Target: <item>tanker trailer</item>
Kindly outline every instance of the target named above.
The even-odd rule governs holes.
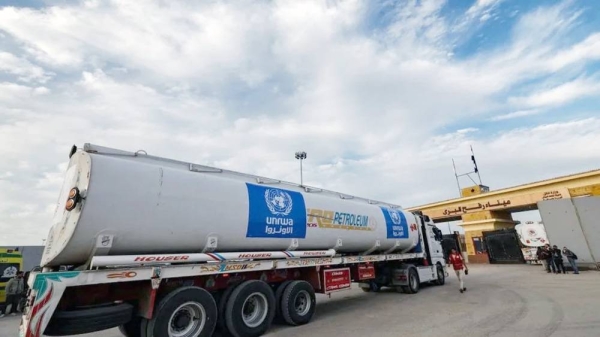
[[[82,150],[75,150],[71,157],[42,260],[42,267],[84,264],[93,253],[97,240],[104,240],[108,248],[103,249],[102,255],[119,255],[217,251],[229,252],[289,250],[321,250],[334,249],[339,253],[361,253],[366,251],[389,252],[404,252],[416,247],[418,239],[417,232],[409,229],[408,224],[416,222],[414,215],[396,206],[342,194],[224,170],[139,154],[110,150],[99,150],[89,145]]]
[[[425,214],[405,211],[399,206],[344,194],[211,167],[151,156],[142,151],[130,152],[87,144],[81,149],[73,148],[42,259],[42,272],[32,272],[28,282],[30,289],[20,328],[21,337],[64,336],[95,332],[118,327],[124,335],[132,337],[175,336],[212,336],[216,329],[233,336],[262,336],[275,320],[291,325],[307,324],[315,312],[315,295],[350,289],[352,283],[358,283],[362,290],[376,292],[386,286],[408,294],[417,293],[423,283],[445,284],[441,232]]]

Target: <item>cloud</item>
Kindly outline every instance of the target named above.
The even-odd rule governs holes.
[[[481,21],[486,21],[491,18],[493,11],[501,4],[503,0],[476,0],[474,4],[466,11],[466,17],[470,19],[477,18]]]
[[[516,97],[509,100],[511,103],[519,106],[530,107],[560,106],[577,99],[587,96],[594,95],[600,92],[600,83],[589,79],[576,79],[576,80],[561,84],[550,89],[540,91],[526,97]]]
[[[573,41],[573,31],[578,25],[583,11],[572,5],[572,1],[563,1],[551,6],[538,7],[517,17],[514,26],[510,28],[510,35],[508,43],[500,43],[493,47],[482,51],[471,58],[468,63],[473,72],[480,74],[495,84],[498,90],[505,90],[530,81],[544,79],[550,76],[557,77],[569,72],[571,66],[579,66],[593,59],[593,53],[586,50],[594,45],[593,32],[582,41]]]
[[[52,73],[47,73],[44,69],[31,63],[25,59],[16,57],[16,56],[9,53],[0,51],[0,72],[5,72],[17,76],[17,80],[24,82],[38,81],[36,82],[44,83],[52,77]]]
[[[495,116],[490,119],[492,121],[498,121],[511,119],[529,116],[538,114],[543,112],[542,110],[536,109],[533,109],[529,110],[522,110],[516,111],[506,114]]]
[[[87,142],[134,151],[142,149],[151,154],[296,182],[300,179],[294,151],[306,150],[304,178],[306,184],[410,206],[456,196],[451,158],[455,158],[460,170],[470,164],[469,144],[474,146],[485,183],[496,188],[590,168],[597,162],[598,148],[581,144],[600,144],[594,129],[599,123],[596,118],[564,122],[550,121],[545,125],[527,125],[527,117],[542,107],[578,101],[581,84],[568,84],[574,79],[593,81],[594,73],[586,67],[596,61],[597,31],[576,39],[568,33],[581,19],[580,11],[569,2],[519,13],[508,40],[493,48],[458,57],[452,55],[461,31],[479,32],[487,15],[500,15],[502,2],[478,1],[455,18],[445,17],[449,1],[397,2],[343,1],[203,2],[197,3],[148,1],[143,4],[93,1],[41,8],[0,7],[0,57],[8,62],[0,66],[0,235],[0,244],[40,243],[50,226],[70,147]],[[489,131],[479,123],[490,119],[495,121],[521,117],[527,128]],[[551,143],[557,154],[543,148]],[[516,111],[501,116],[498,111]]]
[[[550,71],[556,71],[571,65],[579,63],[586,63],[600,59],[600,33],[593,33],[582,41],[565,50],[563,50],[548,59],[545,63]]]

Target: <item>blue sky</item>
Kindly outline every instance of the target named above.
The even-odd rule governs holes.
[[[451,160],[455,158],[459,171],[471,170],[470,145],[474,146],[484,183],[494,189],[600,168],[600,95],[600,2],[490,0],[468,1],[241,1],[235,2],[89,1],[0,1],[0,245],[40,243],[50,226],[70,147],[88,142],[128,150],[145,149],[148,153],[291,181],[298,181],[298,166],[293,154],[301,149],[308,153],[303,178],[310,185],[399,204],[409,207],[457,196]],[[514,215],[519,220],[538,220],[535,213]]]

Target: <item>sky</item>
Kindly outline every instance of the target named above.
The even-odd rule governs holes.
[[[461,1],[357,1],[353,0],[291,1],[93,1],[0,0],[0,245],[42,244],[47,235],[72,146],[90,143],[133,151],[141,149],[156,155],[299,183],[299,164],[293,154],[300,149],[308,153],[303,165],[305,184],[410,207],[459,196],[451,162],[454,158],[459,173],[473,170],[470,147],[474,148],[483,184],[495,189],[600,168],[600,2],[491,0]],[[523,220],[538,220],[535,213],[514,216]],[[466,176],[460,182],[463,187],[473,184]]]

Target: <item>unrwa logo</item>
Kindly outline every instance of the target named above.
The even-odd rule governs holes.
[[[393,209],[388,209],[388,214],[389,214],[392,221],[395,225],[401,224],[401,217],[398,211]]]
[[[287,216],[291,212],[293,205],[292,199],[289,193],[278,189],[267,189],[265,192],[265,199],[267,206],[272,214],[276,215],[280,215]]]

